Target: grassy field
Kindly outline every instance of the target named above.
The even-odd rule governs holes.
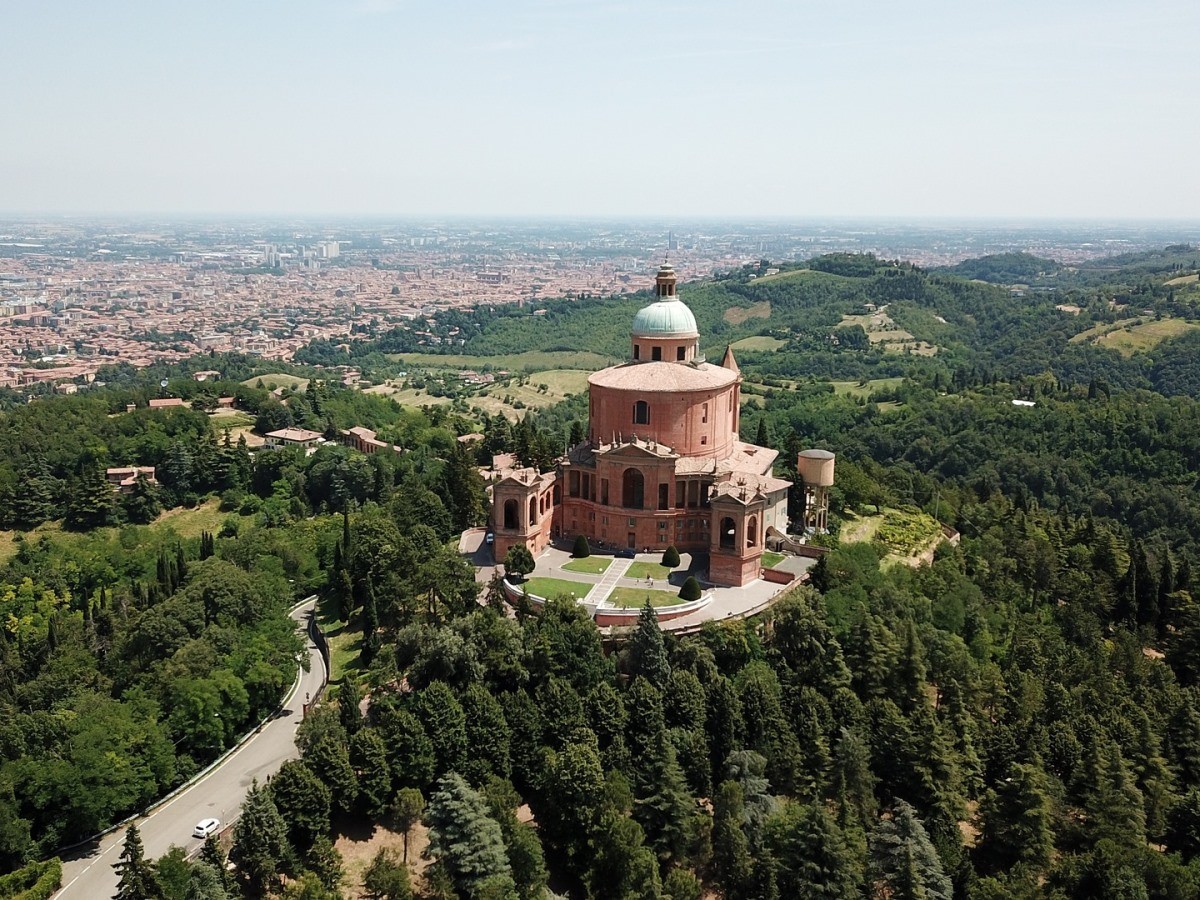
[[[786,557],[782,554],[771,551],[764,551],[761,557],[761,565],[765,568],[771,568],[783,561]]]
[[[725,310],[722,317],[727,322],[734,325],[738,325],[753,318],[769,318],[771,314],[771,306],[769,301],[759,301],[747,307],[731,307]]]
[[[235,429],[252,427],[255,423],[256,419],[248,413],[238,410],[220,410],[210,413],[209,417],[213,428],[220,437],[226,428],[232,431]],[[237,440],[235,435],[232,440]]]
[[[1194,273],[1194,274],[1180,276],[1169,280],[1164,283],[1167,286],[1176,286],[1196,283],[1200,279],[1200,275]]]
[[[781,339],[768,336],[752,336],[733,342],[731,346],[736,351],[740,350],[759,351],[775,351],[785,346],[787,342]]]
[[[228,514],[219,511],[219,499],[212,498],[192,509],[178,508],[162,513],[151,526],[157,528],[170,528],[182,537],[189,538],[199,537],[204,530],[214,534],[219,531],[224,520]]]
[[[364,393],[372,393],[390,397],[398,403],[407,406],[433,406],[453,403],[452,398],[440,396],[431,396],[426,391],[410,387],[400,388],[400,382],[388,381],[383,384],[373,386],[364,390]]]
[[[260,380],[264,389],[271,390],[282,387],[290,387],[297,391],[304,391],[308,385],[309,379],[282,373],[273,373],[253,377],[242,382],[246,386],[257,387]]]
[[[439,368],[533,372],[557,369],[578,369],[592,372],[612,364],[615,360],[607,356],[589,351],[528,351],[523,353],[492,356],[474,356],[462,354],[420,354],[416,353],[390,354],[389,358],[410,367],[432,369]]]
[[[1154,321],[1149,321],[1126,330],[1111,331],[1094,341],[1097,345],[1113,349],[1127,358],[1137,352],[1151,349],[1163,340],[1179,336],[1200,327],[1180,319],[1165,319]]]
[[[219,511],[219,499],[212,498],[192,509],[178,508],[164,512],[149,527],[156,529],[170,529],[183,538],[197,538],[203,531],[218,532],[227,514]],[[25,541],[35,542],[44,536],[52,536],[58,540],[86,539],[88,535],[64,531],[61,521],[47,522],[25,535]],[[16,541],[17,531],[0,531],[0,564],[16,553],[17,546]],[[100,528],[88,534],[111,537],[117,533],[118,528]]]
[[[538,596],[548,599],[559,596],[570,596],[574,594],[577,598],[581,598],[589,592],[592,586],[591,584],[563,579],[547,577],[530,577],[524,583],[529,593]]]
[[[855,381],[837,381],[831,382],[834,388],[834,393],[841,396],[866,397],[880,389],[893,388],[898,386],[904,381],[904,377],[893,377],[891,378],[875,379],[862,383]]]
[[[586,391],[589,372],[572,369],[556,369],[529,374],[527,384],[519,385],[514,382],[497,384],[470,398],[469,402],[492,415],[498,412],[510,418],[518,418],[520,410],[503,401],[506,396],[514,402],[520,401],[528,408],[540,408],[556,404],[568,395]]]
[[[562,569],[568,571],[589,574],[603,574],[608,568],[612,561],[610,558],[602,557],[589,557],[581,559],[574,559],[562,566]]]
[[[618,587],[614,589],[607,599],[613,605],[626,608],[639,608],[645,605],[648,598],[652,607],[665,607],[679,604],[683,602],[675,592],[641,588]]]
[[[652,578],[665,581],[672,570],[658,563],[642,562],[633,562],[624,577],[640,580],[644,580],[648,578]]]
[[[1142,318],[1130,318],[1110,324],[1099,325],[1073,336],[1070,341],[1074,343],[1090,342],[1096,345],[1114,350],[1127,358],[1137,352],[1151,349],[1164,340],[1179,336],[1200,327],[1196,324],[1177,318],[1154,319]]]

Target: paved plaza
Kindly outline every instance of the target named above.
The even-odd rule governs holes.
[[[706,580],[707,559],[681,552],[681,565],[672,571],[667,585],[659,579],[631,578],[627,574],[630,567],[637,562],[655,564],[661,563],[661,552],[639,553],[632,559],[615,557],[611,551],[593,550],[591,559],[611,561],[603,575],[575,572],[564,567],[573,560],[569,547],[551,544],[535,559],[536,567],[530,578],[544,577],[576,582],[581,586],[577,596],[593,605],[607,598],[615,587],[678,590],[689,575],[695,575],[705,592],[712,594],[712,602],[690,614],[660,624],[663,630],[673,632],[694,630],[706,621],[740,618],[760,612],[778,595],[796,583],[780,584],[757,579],[742,587],[715,587]],[[460,541],[460,549],[476,567],[478,580],[486,583],[500,566],[493,560],[490,546],[486,544],[483,529],[473,529],[464,533]],[[816,560],[800,557],[789,556],[775,568],[791,572],[797,580],[803,578]]]

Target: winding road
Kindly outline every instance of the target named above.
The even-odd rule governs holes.
[[[294,740],[307,697],[316,696],[326,678],[323,658],[307,633],[308,613],[315,608],[316,598],[311,598],[291,611],[291,616],[303,632],[310,661],[309,670],[300,672],[279,714],[264,725],[250,738],[199,779],[136,821],[141,833],[147,858],[154,859],[166,853],[173,844],[184,848],[189,854],[199,849],[203,842],[191,836],[196,823],[208,817],[219,818],[224,830],[236,819],[242,802],[253,780],[264,781],[285,761],[299,756]],[[64,854],[63,887],[54,897],[99,900],[114,897],[119,879],[113,866],[118,862],[126,828],[121,828],[76,854]]]

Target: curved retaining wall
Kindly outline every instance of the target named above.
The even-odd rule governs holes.
[[[593,604],[578,599],[577,604],[585,607],[594,620],[598,627],[621,626],[632,626],[637,620],[642,608],[612,606],[605,604]],[[713,598],[712,592],[704,593],[698,600],[665,607],[656,607],[655,610],[660,623],[685,616],[709,605]],[[540,610],[546,602],[545,598],[532,594],[527,594],[505,578],[502,583],[511,604],[515,604],[523,595],[527,597],[534,608]]]

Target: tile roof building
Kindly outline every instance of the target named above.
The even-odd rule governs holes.
[[[649,551],[674,545],[677,549],[708,554],[710,581],[741,586],[758,577],[767,529],[787,532],[787,499],[790,483],[771,474],[777,451],[743,442],[739,437],[741,376],[730,348],[719,366],[706,362],[699,351],[699,334],[693,314],[677,296],[674,269],[664,264],[656,275],[656,300],[638,313],[632,327],[630,360],[590,375],[588,439],[569,450],[552,474],[530,469],[504,469],[493,486],[492,521],[497,559],[519,542],[538,554],[552,538],[585,535],[593,545]]]

